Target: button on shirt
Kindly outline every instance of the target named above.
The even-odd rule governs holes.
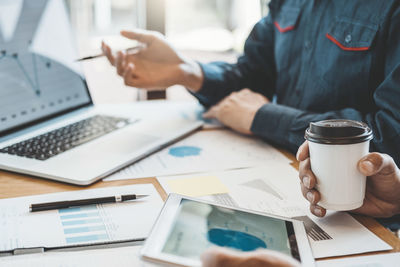
[[[390,0],[323,0],[298,0],[278,1],[272,0],[269,5],[270,14],[256,24],[245,43],[244,53],[235,64],[216,62],[201,65],[205,78],[202,88],[194,95],[206,106],[214,105],[232,92],[247,88],[264,95],[275,102],[261,107],[256,114],[251,129],[255,134],[295,152],[304,140],[304,132],[311,121],[340,118],[367,122],[374,134],[370,150],[388,153],[400,166],[400,1]]]

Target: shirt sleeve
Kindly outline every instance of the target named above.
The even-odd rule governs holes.
[[[362,112],[353,108],[346,108],[339,110],[332,110],[321,113],[317,113],[301,110],[278,104],[266,104],[259,109],[253,121],[251,129],[254,133],[264,138],[270,142],[276,143],[287,148],[292,152],[295,152],[304,140],[304,133],[310,122],[331,119],[348,119],[366,122],[373,131],[374,137],[371,143],[371,151],[376,151],[388,154],[393,157],[397,165],[400,166],[400,45],[400,31],[398,30],[400,26],[400,8],[397,8],[391,17],[388,32],[387,44],[385,50],[384,79],[378,86],[373,93],[374,104],[366,108],[367,112]]]
[[[382,84],[377,88],[374,94],[374,98],[377,109],[376,111],[364,114],[355,109],[349,108],[321,113],[315,113],[304,111],[286,106],[277,104],[266,104],[258,110],[252,124],[251,130],[256,134],[268,140],[269,141],[288,148],[294,154],[304,140],[304,133],[310,122],[331,119],[348,119],[366,122],[372,130],[374,135],[371,145],[371,150],[386,153],[393,157],[398,166],[400,166],[400,64],[398,64],[390,74],[386,78]],[[400,60],[400,54],[398,58]]]
[[[214,62],[206,64],[199,63],[204,75],[204,81],[202,86],[198,92],[192,94],[197,97],[200,102],[207,107],[211,106],[217,103],[232,92],[247,88],[262,94],[271,99],[274,93],[276,72],[275,74],[273,43],[274,33],[271,14],[258,22],[254,27],[245,43],[244,53],[235,64],[231,64],[224,62]]]

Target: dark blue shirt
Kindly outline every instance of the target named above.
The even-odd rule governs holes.
[[[205,78],[202,88],[196,95],[205,106],[212,106],[232,92],[245,88],[249,88],[266,96],[271,100],[275,95],[276,101],[272,104],[266,104],[259,109],[252,124],[251,131],[269,141],[295,152],[304,139],[304,132],[311,121],[339,118],[364,121],[372,128],[374,135],[371,145],[371,150],[387,153],[400,165],[400,2],[393,0],[293,0],[282,1],[272,0],[269,5],[270,9],[269,15],[257,23],[245,43],[244,53],[235,64],[216,62],[201,65]]]

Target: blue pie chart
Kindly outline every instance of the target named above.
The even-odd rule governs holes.
[[[181,157],[179,158],[191,156],[196,156],[200,155],[201,149],[201,148],[193,146],[176,146],[178,147],[174,147],[170,148],[168,153],[172,156],[177,157]]]
[[[208,240],[212,243],[218,246],[232,248],[237,249],[243,251],[251,251],[255,250],[259,248],[268,248],[264,241],[257,237],[244,232],[237,231],[226,229],[221,229],[215,228],[208,231]]]

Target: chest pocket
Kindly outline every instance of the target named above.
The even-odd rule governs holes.
[[[295,30],[301,11],[300,7],[284,7],[277,15],[274,25],[276,29],[275,38],[275,55],[277,71],[283,71],[289,67],[291,63],[290,59],[291,60],[293,53],[296,53],[295,49],[299,49],[295,44]]]
[[[344,19],[336,20],[332,25],[326,34],[320,39],[322,44],[317,46],[317,58],[316,63],[318,72],[323,84],[326,89],[335,89],[337,97],[348,96],[349,89],[354,90],[364,90],[368,88],[368,84],[371,68],[372,53],[374,40],[378,30],[378,26],[374,24]]]

